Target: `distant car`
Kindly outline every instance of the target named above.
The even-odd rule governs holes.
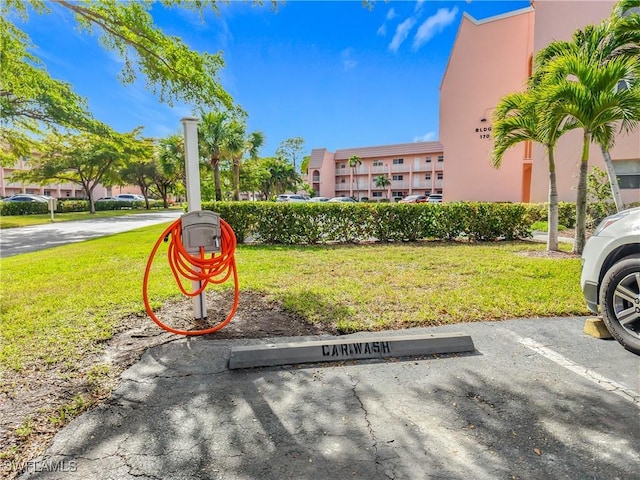
[[[592,312],[597,314],[599,308],[606,327],[614,338],[628,350],[640,356],[640,207],[625,210],[605,218],[585,244],[582,255],[581,287],[587,306]]]
[[[349,202],[356,203],[356,202],[357,201],[350,197],[334,197],[330,199],[329,198],[328,202],[336,203],[340,202],[344,202],[349,203]]]
[[[33,202],[48,203],[48,197],[41,195],[29,194],[18,194],[4,199],[3,201],[8,202]]]
[[[443,197],[442,194],[430,194],[428,198],[428,203],[440,203],[443,201]]]
[[[124,202],[133,202],[140,201],[144,202],[145,200],[144,196],[136,194],[118,194],[114,199],[114,200]]]
[[[410,195],[405,197],[398,203],[423,203],[427,202],[428,198],[426,195]]]
[[[294,194],[282,194],[277,196],[276,201],[279,202],[305,202],[306,200],[302,195]]]
[[[329,201],[329,197],[313,197],[308,200],[310,202],[327,202]]]
[[[118,200],[114,197],[110,196],[108,197],[103,197],[98,199],[97,201],[114,201]]]

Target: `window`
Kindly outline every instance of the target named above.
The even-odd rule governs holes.
[[[404,163],[404,159],[400,158],[396,159],[393,159],[392,163],[394,164],[392,165],[399,165]]]
[[[442,180],[443,178],[443,174],[444,173],[441,172],[437,173],[437,178],[438,180]]]
[[[373,163],[373,167],[378,167],[383,166],[383,162],[380,160],[374,160]]]
[[[436,192],[437,194],[441,194],[443,193],[442,190],[443,189],[437,189]]]
[[[614,168],[620,189],[636,189],[640,188],[640,160],[616,160],[614,163]]]
[[[342,169],[346,168],[346,164],[341,164],[340,167]]]
[[[374,191],[373,190],[372,195],[374,198],[377,197],[382,197],[382,192],[380,191]]]
[[[431,173],[426,173],[425,176],[425,180],[431,180]]]
[[[393,175],[392,178],[393,181],[402,181],[403,179],[403,175]]]
[[[346,179],[345,178],[341,178],[340,184],[341,183],[346,183]]]
[[[404,195],[404,193],[400,191],[392,191],[392,196],[395,197],[403,197]]]
[[[431,163],[432,159],[431,157],[426,157],[426,163]]]
[[[439,155],[437,160],[439,161],[437,162],[442,162],[444,161],[444,157],[443,155]]]
[[[319,171],[315,170],[314,171],[312,176],[313,182],[319,182],[320,180],[320,175]]]
[[[429,196],[431,194],[431,190],[430,189],[425,191],[425,195]]]

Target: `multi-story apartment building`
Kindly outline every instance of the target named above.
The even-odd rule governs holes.
[[[338,150],[333,154],[325,149],[313,149],[309,163],[308,179],[317,196],[339,196],[352,197],[359,200],[365,198],[371,200],[398,199],[411,194],[421,194],[442,193],[444,180],[444,157],[442,145],[437,142],[416,142],[403,144],[374,147],[353,148]],[[348,160],[356,155],[362,163],[352,168]],[[382,176],[389,181],[386,187],[376,180]]]
[[[579,2],[539,0],[527,8],[479,21],[464,13],[440,87],[439,141],[337,150],[334,154],[321,148],[312,150],[308,173],[309,183],[320,196],[367,196],[373,200],[382,194],[375,187],[374,177],[380,169],[390,176],[392,183],[384,194],[395,199],[413,193],[442,192],[444,201],[464,200],[530,202],[544,202],[548,195],[548,172],[546,154],[542,146],[526,142],[507,150],[500,170],[490,164],[492,113],[501,98],[510,93],[524,90],[532,71],[532,62],[536,53],[554,40],[570,39],[575,29],[598,23],[610,15],[614,1],[584,0]],[[629,134],[619,133],[614,146],[610,151],[625,203],[640,201],[640,129]],[[577,179],[582,148],[582,130],[575,130],[559,139],[555,153],[556,169],[559,198],[563,201],[575,201]],[[600,147],[591,145],[589,165],[605,169]],[[362,157],[363,165],[353,173],[348,166],[348,160],[353,154]],[[431,168],[423,171],[427,157],[432,157]],[[437,157],[447,160],[438,163]]]

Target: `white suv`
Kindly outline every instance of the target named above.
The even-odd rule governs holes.
[[[581,288],[588,307],[593,312],[598,314],[598,305],[605,323],[610,333],[629,351],[640,355],[640,207],[622,211],[604,219],[587,242],[582,254]]]

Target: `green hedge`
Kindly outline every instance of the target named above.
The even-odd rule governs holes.
[[[49,213],[48,204],[41,202],[4,202],[0,201],[0,216],[24,215]],[[127,208],[138,209],[142,209],[146,208],[145,201],[139,201],[129,202],[121,201],[95,201],[95,211],[118,210]],[[76,199],[59,199],[57,203],[56,213],[79,212],[89,211],[89,201]],[[150,208],[164,208],[163,200],[149,200],[149,204]]]
[[[239,242],[249,240],[272,244],[308,244],[334,242],[393,241],[412,241],[424,239],[447,240],[465,237],[473,241],[526,238],[532,236],[525,204],[466,202],[431,204],[360,203],[356,204],[332,203],[219,202],[205,202],[201,208],[217,212],[233,229]]]

